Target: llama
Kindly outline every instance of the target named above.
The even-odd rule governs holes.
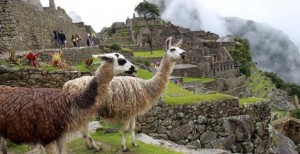
[[[166,52],[161,62],[159,69],[153,77],[153,79],[145,80],[138,78],[126,76],[114,77],[109,86],[110,90],[112,91],[112,95],[110,95],[108,100],[101,104],[97,114],[101,117],[110,121],[120,122],[122,126],[122,139],[121,143],[123,152],[129,151],[125,144],[126,140],[126,133],[130,128],[131,134],[131,142],[133,146],[137,146],[135,139],[134,126],[135,128],[135,119],[137,115],[141,115],[148,111],[157,101],[162,94],[165,90],[169,81],[168,77],[170,76],[173,70],[176,60],[180,59],[184,59],[186,52],[179,47],[182,43],[181,39],[176,45],[172,46],[171,44],[172,36],[166,40]],[[74,93],[80,90],[84,90],[86,85],[91,81],[92,77],[86,76],[79,78],[66,82],[63,87],[63,91],[66,91]],[[93,148],[99,149],[88,133],[88,120],[83,125],[83,130],[82,134],[88,147]]]
[[[113,53],[99,56],[103,61],[88,85],[86,89],[78,93],[74,94],[51,88],[36,88],[14,87],[0,85],[0,139],[3,153],[7,154],[7,148],[5,144],[5,140],[8,139],[15,143],[40,143],[45,147],[47,154],[51,154],[54,153],[54,142],[57,141],[57,146],[63,143],[64,134],[75,130],[80,127],[86,118],[94,114],[99,108],[110,92],[108,86],[114,75],[126,72],[127,73],[133,73],[135,69],[134,65],[126,60],[123,55]],[[60,151],[65,151],[65,149],[59,149]]]

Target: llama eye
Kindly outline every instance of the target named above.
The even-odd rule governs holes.
[[[122,66],[128,61],[125,59],[118,59],[118,64]]]
[[[173,52],[177,49],[174,48],[171,48],[170,51]]]

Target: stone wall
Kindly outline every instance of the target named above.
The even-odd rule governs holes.
[[[73,48],[61,49],[62,53],[63,51],[63,56],[66,61],[68,65],[74,65],[78,64],[87,59],[92,57],[93,54],[100,54],[100,51],[98,47],[92,47],[88,48]],[[50,55],[56,52],[61,51],[59,50],[41,50],[43,51],[38,51],[40,52],[40,56],[41,60],[47,62],[51,61],[52,56]]]
[[[80,77],[84,75],[90,75],[92,74],[88,72],[68,71],[57,71],[49,72],[37,69],[20,69],[22,70],[8,68],[2,65],[0,65],[0,85],[16,86],[21,87],[29,87],[50,88],[62,88],[63,84],[69,80],[74,79]]]
[[[81,45],[85,45],[85,39],[87,35],[86,27],[79,28],[71,23],[71,20],[62,8],[54,9],[56,8],[44,8],[44,11],[39,9],[35,6],[31,4],[26,3],[20,0],[0,0],[1,5],[0,10],[0,22],[1,26],[0,35],[0,39],[4,41],[1,41],[0,46],[0,51],[5,51],[10,48],[14,48],[18,50],[37,49],[52,48],[54,47],[54,36],[53,31],[58,30],[63,31],[67,38],[67,47],[72,47],[71,36],[76,33],[82,38]]]
[[[193,148],[213,148],[229,150],[235,153],[265,153],[268,148],[268,130],[267,132],[268,121],[270,117],[270,108],[268,102],[261,102],[249,105],[250,106],[239,106],[238,100],[234,99],[232,100],[228,100],[212,103],[209,102],[192,105],[173,106],[160,102],[144,115],[137,118],[137,130],[141,132],[146,133],[156,138],[171,140],[179,144],[183,144]]]
[[[206,87],[214,87],[212,88],[218,91],[224,91],[222,92],[226,91],[231,90],[244,85],[246,80],[246,76],[242,75],[241,76],[225,79],[221,78],[217,78],[215,81],[208,83],[205,84]]]
[[[18,40],[18,36],[17,21],[15,18],[15,14],[12,7],[13,4],[12,1],[8,0],[0,0],[0,51],[4,51],[13,49],[14,46],[13,45],[15,40]]]

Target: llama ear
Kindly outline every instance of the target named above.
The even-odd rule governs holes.
[[[106,55],[100,55],[99,54],[98,59],[109,62],[113,62],[113,57]]]
[[[166,41],[165,43],[166,45],[166,51],[168,51],[171,46],[171,44],[173,37],[169,37]]]
[[[175,45],[175,46],[180,48],[180,46],[181,46],[183,42],[181,38]]]

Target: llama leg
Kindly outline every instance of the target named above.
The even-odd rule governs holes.
[[[67,154],[66,145],[66,138],[67,136],[66,135],[62,135],[57,141],[57,145],[59,152],[59,154]]]
[[[56,149],[55,148],[54,143],[48,143],[50,144],[43,145],[46,151],[46,154],[55,154],[56,153]]]
[[[84,123],[86,124],[83,124],[82,131],[82,135],[84,139],[86,144],[88,147],[89,148],[93,148],[97,150],[97,151],[101,151],[103,149],[100,149],[94,141],[89,134],[88,129],[88,123]]]
[[[127,122],[125,123],[123,123],[122,128],[122,151],[125,152],[129,152],[129,150],[126,146],[126,134],[129,128],[129,123]]]
[[[133,118],[130,122],[130,128],[129,128],[131,132],[131,144],[135,147],[139,146],[136,144],[135,133],[134,128],[135,130],[135,118]]]
[[[1,144],[2,152],[3,154],[7,154],[7,150],[6,141],[3,137],[0,137]]]

